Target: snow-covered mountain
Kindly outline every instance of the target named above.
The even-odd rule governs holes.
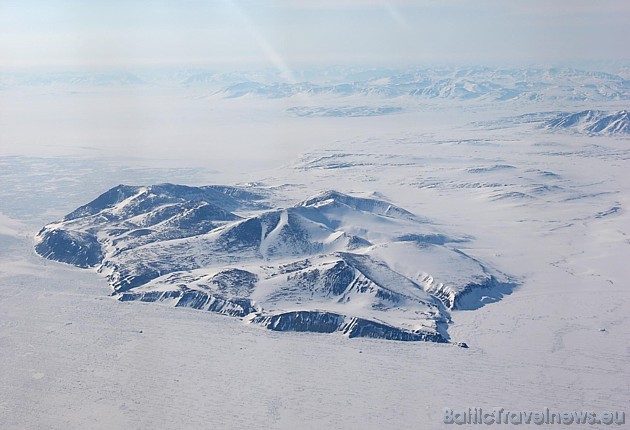
[[[251,95],[269,98],[283,98],[298,95],[307,96],[326,94],[337,96],[349,96],[358,95],[391,98],[403,96],[410,96],[428,99],[445,99],[499,101],[519,100],[540,101],[601,101],[624,100],[630,96],[630,84],[626,79],[613,74],[560,68],[546,69],[516,69],[462,68],[460,69],[437,69],[383,70],[365,71],[361,73],[349,73],[334,81],[314,83],[310,82],[288,83],[284,82],[250,81],[237,82],[224,87],[218,93],[228,98],[233,98]]]
[[[565,113],[545,122],[544,127],[552,129],[566,129],[588,134],[607,134],[611,135],[618,134],[630,134],[630,120],[627,109],[611,113],[609,112],[593,110],[586,110],[575,113]]]
[[[242,318],[247,322],[280,331],[340,332],[350,337],[370,337],[400,340],[448,341],[447,327],[450,308],[472,309],[499,298],[511,288],[505,275],[492,270],[453,246],[464,239],[441,234],[426,220],[383,200],[356,197],[333,191],[323,192],[286,208],[270,208],[269,192],[263,189],[220,186],[195,187],[162,184],[143,187],[122,185],[115,187],[56,222],[46,226],[37,234],[35,249],[43,257],[85,268],[95,268],[110,281],[118,300],[154,302],[209,311]]]

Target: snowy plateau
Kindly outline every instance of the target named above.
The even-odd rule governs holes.
[[[431,429],[454,428],[443,422],[444,409],[577,410],[630,412],[630,141],[628,133],[629,69],[626,65],[607,65],[604,71],[569,68],[371,68],[327,67],[293,72],[292,80],[273,70],[227,72],[201,69],[147,68],[126,71],[0,72],[0,428],[5,429],[97,429],[258,428]],[[578,428],[620,428],[624,426],[574,425]]]

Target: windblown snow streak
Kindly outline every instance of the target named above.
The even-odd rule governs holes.
[[[428,221],[385,201],[351,196],[335,191],[323,192],[285,209],[270,209],[267,189],[216,186],[200,187],[162,184],[147,187],[117,186],[55,223],[47,225],[37,235],[36,252],[47,258],[85,268],[94,267],[108,279],[120,301],[158,302],[228,315],[277,331],[338,332],[351,337],[369,337],[395,340],[447,342],[449,337],[443,329],[449,321],[449,308],[474,309],[510,293],[512,286],[502,274],[491,269],[452,246],[465,240],[438,233]]]

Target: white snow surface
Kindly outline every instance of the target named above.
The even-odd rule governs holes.
[[[219,95],[194,98],[199,88],[142,90],[141,97],[129,97],[129,89],[101,87],[93,91],[46,87],[2,90],[0,107],[3,143],[0,149],[0,427],[4,429],[119,429],[240,428],[253,425],[273,429],[306,428],[382,429],[453,428],[442,423],[443,408],[498,407],[514,410],[618,410],[630,413],[630,268],[630,139],[616,135],[591,136],[556,133],[527,121],[522,115],[548,112],[617,111],[627,109],[627,94],[595,99],[550,97],[556,87],[548,87],[542,100],[388,99],[385,104],[377,95],[299,99],[225,99]],[[196,185],[251,183],[282,192],[286,209],[310,195],[332,189],[353,195],[376,196],[436,223],[434,232],[463,240],[455,245],[465,254],[520,281],[512,293],[488,298],[484,307],[451,311],[450,339],[468,343],[468,349],[445,344],[356,339],[326,334],[272,332],[214,313],[136,302],[121,303],[113,298],[106,280],[94,272],[42,259],[33,252],[33,238],[39,230],[118,183],[149,184],[166,182]],[[311,105],[403,106],[401,113],[366,117],[297,117],[286,114],[287,107]],[[391,256],[389,248],[376,246],[364,252],[377,254],[427,288],[442,282],[440,273],[409,269],[410,250]],[[469,268],[456,260],[450,276],[464,276]],[[141,121],[127,121],[128,112],[145,112]],[[588,92],[606,93],[606,86]]]

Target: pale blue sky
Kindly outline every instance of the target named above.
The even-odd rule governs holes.
[[[527,63],[548,64],[580,60],[627,60],[630,55],[627,46],[630,35],[630,2],[626,0],[479,0],[475,1],[453,0],[412,1],[408,0],[237,0],[97,1],[62,0],[56,1],[0,0],[0,66],[7,68],[27,66],[66,67],[132,66],[158,64],[218,66],[263,65],[284,69],[310,64],[368,64],[499,63]]]

